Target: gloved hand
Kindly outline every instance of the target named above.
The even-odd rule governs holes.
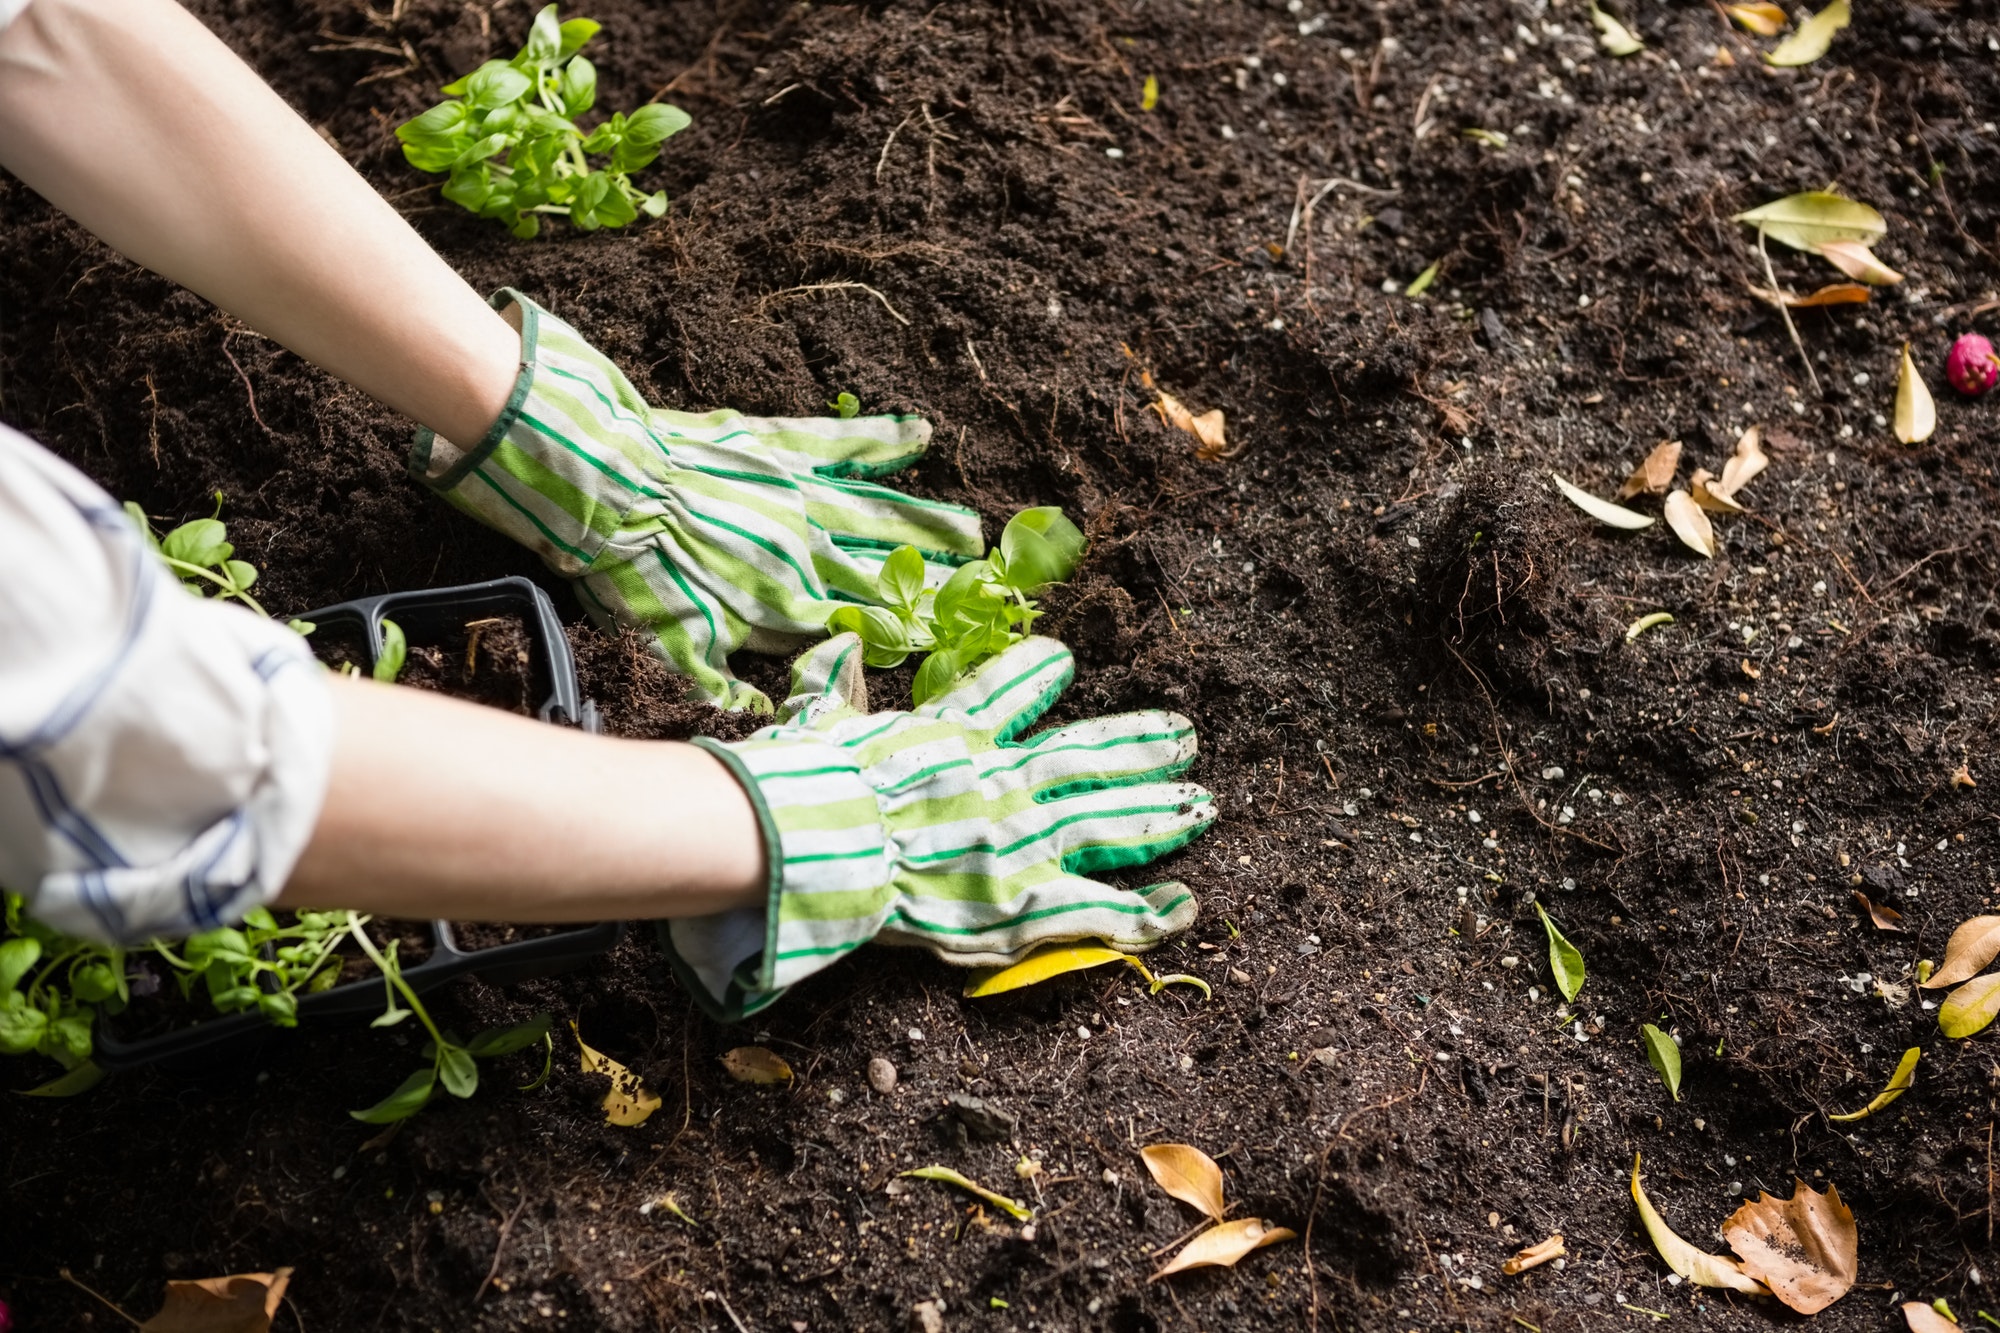
[[[1200,835],[1216,815],[1210,792],[1176,780],[1197,754],[1193,724],[1176,713],[1148,711],[1087,720],[1020,740],[1074,677],[1073,659],[1064,645],[1045,637],[1028,638],[990,660],[946,693],[909,712],[866,713],[860,640],[846,633],[812,649],[797,665],[785,721],[732,745],[698,740],[734,771],[758,807],[771,879],[765,908],[671,921],[661,935],[678,972],[707,1011],[726,1019],[757,1012],[791,985],[870,940],[927,947],[947,962],[969,966],[1004,965],[1047,943],[1095,938],[1125,952],[1143,952],[1193,923],[1198,905],[1184,885],[1169,882],[1131,892],[1086,876],[1150,862]]]
[[[410,470],[464,511],[535,550],[553,570],[577,580],[581,598],[600,626],[636,626],[653,638],[658,653],[720,707],[770,710],[769,700],[731,675],[725,659],[735,649],[794,652],[805,637],[823,634],[827,615],[841,604],[879,604],[875,578],[887,553],[907,543],[925,553],[927,587],[942,584],[956,566],[983,553],[978,515],[968,509],[903,495],[864,479],[898,471],[923,456],[930,425],[915,417],[751,418],[726,410],[698,415],[650,407],[622,374],[570,327],[510,288],[495,295],[494,304],[520,306],[524,364],[507,408],[482,441],[465,449],[418,430]]]

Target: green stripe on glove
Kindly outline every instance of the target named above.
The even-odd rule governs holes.
[[[457,507],[535,550],[554,571],[576,579],[585,606],[604,627],[638,626],[652,636],[657,652],[719,706],[770,709],[768,700],[730,674],[726,658],[734,650],[795,651],[804,639],[823,634],[828,614],[843,603],[879,604],[875,578],[888,551],[907,543],[926,553],[926,581],[937,587],[959,563],[983,553],[978,517],[972,510],[899,494],[868,480],[914,463],[926,450],[931,426],[918,417],[753,418],[731,411],[693,414],[651,407],[617,369],[569,326],[510,289],[493,302],[520,306],[524,365],[507,409],[476,448],[464,451],[420,429],[412,451],[410,469]]]
[[[1197,903],[1183,884],[1163,883],[1133,893],[1087,876],[1153,861],[1201,834],[1216,815],[1211,795],[1198,785],[1174,781],[1193,762],[1197,747],[1193,724],[1176,713],[1148,711],[1079,722],[1020,740],[1074,677],[1071,653],[1054,639],[1030,637],[985,664],[947,693],[910,712],[864,713],[859,640],[847,633],[815,647],[795,667],[791,719],[732,745],[698,740],[727,764],[754,798],[765,833],[772,879],[765,909],[672,921],[662,936],[678,970],[707,1010],[734,1018],[763,1008],[791,985],[870,940],[924,946],[954,965],[989,966],[1006,964],[1049,942],[1098,939],[1127,952],[1144,951],[1193,923]]]

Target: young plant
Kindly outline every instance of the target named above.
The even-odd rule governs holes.
[[[643,193],[629,179],[657,158],[663,141],[692,122],[679,107],[653,102],[629,114],[615,113],[586,134],[575,120],[593,107],[597,86],[596,68],[579,51],[602,27],[590,18],[559,21],[554,3],[537,13],[525,45],[510,61],[491,60],[442,89],[449,99],[396,128],[408,162],[423,171],[450,175],[442,194],[472,212],[504,223],[522,240],[536,236],[542,215],[566,216],[582,231],[628,225],[641,214],[663,217],[668,201],[664,192]],[[590,155],[609,158],[603,166],[592,167]]]
[[[118,1013],[130,999],[122,950],[69,938],[25,916],[20,896],[4,894],[4,938],[0,938],[0,1055],[40,1055],[53,1060],[68,1072],[87,1066],[92,1053],[94,1023],[99,1012]]]
[[[960,676],[1024,637],[1040,614],[1033,599],[1046,588],[1069,577],[1082,553],[1085,537],[1055,506],[1021,511],[1005,526],[1000,543],[985,558],[962,565],[935,591],[926,588],[924,559],[914,546],[902,546],[890,554],[877,577],[881,607],[842,606],[829,617],[828,628],[835,633],[853,631],[861,636],[868,666],[897,667],[913,652],[928,652],[913,683],[913,703],[920,704],[946,690]]]
[[[238,600],[263,616],[269,614],[247,591],[257,581],[258,571],[250,563],[234,558],[235,547],[227,540],[227,527],[219,519],[224,497],[218,490],[214,515],[177,526],[160,539],[153,534],[149,517],[137,503],[128,501],[123,506],[152,550],[174,571],[185,587],[199,595]]]

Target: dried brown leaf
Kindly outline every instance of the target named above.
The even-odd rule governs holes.
[[[1618,499],[1627,499],[1642,493],[1664,494],[1672,483],[1683,448],[1679,441],[1668,441],[1657,446],[1624,482],[1618,493]]]
[[[1961,1333],[1960,1325],[1944,1316],[1930,1304],[1913,1301],[1905,1303],[1901,1308],[1910,1333]]]
[[[773,1084],[790,1082],[795,1075],[788,1063],[767,1048],[759,1046],[749,1046],[730,1049],[720,1059],[727,1073],[736,1081],[760,1084]]]
[[[1906,444],[1920,443],[1928,439],[1936,428],[1936,412],[1934,400],[1910,354],[1909,345],[1905,343],[1902,350],[1896,399],[1892,425],[1897,439]]]
[[[1718,491],[1719,480],[1705,469],[1699,469],[1690,478],[1690,494],[1696,504],[1707,511],[1743,513],[1743,508],[1732,499]]]
[[[1761,447],[1762,432],[1760,426],[1752,425],[1739,438],[1733,456],[1724,464],[1720,486],[1715,488],[1724,498],[1733,498],[1738,491],[1768,467],[1769,459]]]
[[[1524,1248],[1502,1263],[1502,1272],[1507,1276],[1517,1275],[1567,1254],[1563,1235],[1557,1233],[1543,1241]]]
[[[1197,1236],[1148,1281],[1154,1281],[1185,1269],[1202,1266],[1233,1266],[1254,1249],[1297,1237],[1289,1228],[1275,1227],[1259,1219],[1247,1218],[1214,1226]]]
[[[1664,517],[1678,538],[1688,547],[1707,558],[1714,558],[1718,549],[1712,526],[1706,516],[1687,491],[1675,490],[1668,495],[1664,507]]]
[[[1745,1273],[1763,1282],[1782,1303],[1803,1314],[1815,1314],[1839,1299],[1853,1286],[1857,1272],[1858,1236],[1852,1214],[1832,1185],[1824,1195],[1797,1181],[1793,1197],[1785,1201],[1763,1192],[1757,1201],[1745,1204],[1722,1225],[1723,1236],[1742,1259]]]
[[[1169,1195],[1199,1209],[1213,1220],[1220,1222],[1224,1216],[1223,1179],[1219,1166],[1199,1149],[1183,1144],[1157,1144],[1141,1148],[1141,1156],[1154,1179]]]
[[[1873,285],[1894,285],[1904,281],[1904,275],[1894,270],[1877,258],[1866,244],[1856,241],[1836,241],[1823,242],[1818,249],[1820,254],[1849,277],[1858,282]]]
[[[1951,779],[1952,785],[1956,788],[1972,789],[1977,787],[1977,783],[1969,771],[1969,765],[1962,763],[1953,774]]]
[[[1203,461],[1214,461],[1233,456],[1226,443],[1224,412],[1218,408],[1196,415],[1176,398],[1162,390],[1156,390],[1158,397],[1154,407],[1165,424],[1193,435],[1197,441],[1197,458]]]
[[[1784,10],[1772,3],[1732,4],[1726,7],[1728,15],[1745,29],[1761,36],[1773,36],[1783,29],[1787,21],[1787,16]]]
[[[1761,299],[1773,305],[1781,305],[1795,309],[1869,303],[1871,298],[1869,288],[1858,283],[1836,283],[1824,286],[1807,295],[1802,296],[1753,285],[1749,289]]]
[[[1900,932],[1904,929],[1901,924],[1902,916],[1895,909],[1876,903],[1860,890],[1854,890],[1852,896],[1877,929],[1887,932]]]
[[[2000,914],[1970,918],[1955,929],[1948,941],[1943,962],[1932,975],[1920,984],[1926,988],[1935,989],[1958,984],[1978,974],[2000,953]]]
[[[632,1128],[643,1123],[662,1105],[660,1098],[645,1087],[642,1080],[624,1065],[598,1051],[582,1041],[575,1022],[570,1025],[580,1048],[582,1073],[606,1075],[612,1083],[601,1104],[606,1113],[607,1124]]]
[[[168,1281],[165,1303],[158,1314],[138,1326],[142,1333],[268,1333],[288,1285],[292,1268],[281,1268],[271,1273],[253,1273],[206,1279]]]

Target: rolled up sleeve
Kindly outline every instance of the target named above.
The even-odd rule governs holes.
[[[227,923],[277,895],[310,836],[324,795],[332,747],[332,714],[323,672],[298,634],[241,606],[202,599],[184,589],[141,539],[129,517],[99,487],[19,433],[0,426],[0,884],[24,895],[32,915],[65,933],[113,942],[181,935]]]

